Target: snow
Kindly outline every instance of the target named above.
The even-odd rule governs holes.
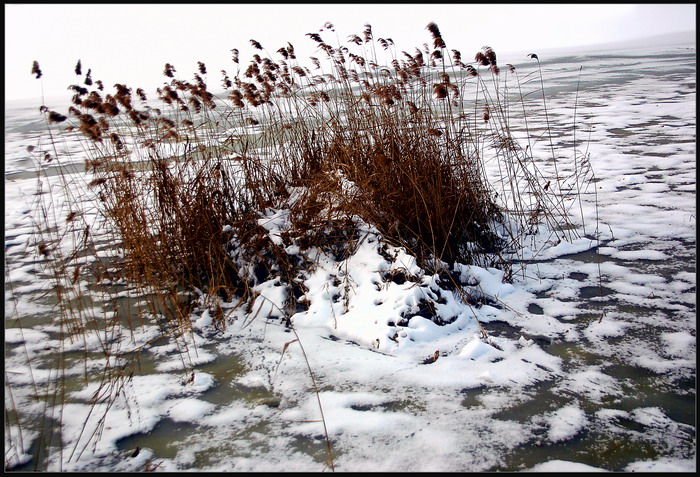
[[[187,399],[183,399],[175,403],[170,409],[168,415],[170,418],[177,422],[186,422],[194,420],[200,420],[205,416],[213,411],[216,407],[214,404],[194,398],[189,398]]]
[[[232,309],[226,330],[215,330],[211,310],[201,307],[191,316],[193,331],[161,342],[159,327],[144,325],[133,336],[107,337],[98,335],[72,343],[60,339],[64,330],[40,320],[19,324],[17,317],[52,316],[56,308],[32,297],[47,290],[34,251],[30,213],[36,179],[6,178],[6,257],[32,256],[5,268],[13,290],[6,289],[6,389],[31,412],[43,413],[43,406],[30,398],[33,393],[50,395],[59,370],[46,351],[62,349],[80,355],[83,348],[98,349],[113,338],[120,353],[140,352],[144,370],[129,370],[119,356],[71,360],[64,371],[76,380],[65,392],[65,403],[50,410],[60,422],[65,454],[51,453],[49,467],[66,471],[136,471],[158,462],[160,471],[317,471],[327,468],[326,431],[332,446],[336,471],[488,471],[510,469],[539,472],[682,472],[695,470],[695,430],[674,404],[695,395],[687,387],[664,402],[647,404],[629,397],[652,395],[696,378],[695,272],[695,88],[676,78],[640,74],[629,82],[613,79],[610,86],[581,92],[579,108],[591,130],[590,153],[596,176],[597,206],[587,197],[588,230],[598,227],[596,240],[585,238],[520,252],[521,271],[510,284],[499,269],[455,264],[455,269],[468,291],[484,299],[479,305],[468,305],[456,291],[443,288],[438,276],[420,268],[415,258],[397,246],[380,253],[378,233],[369,226],[354,253],[340,262],[316,249],[305,252],[316,266],[303,276],[307,309],[292,315],[293,332],[282,321],[288,292],[274,277],[255,286],[256,301],[250,310]],[[587,440],[589,448],[614,437],[635,448],[623,464],[602,458],[596,466],[580,462],[573,450],[565,457],[511,464],[509,459],[543,445],[561,448]],[[124,448],[125,438],[150,434],[165,419],[192,426],[191,434],[174,439],[175,456],[164,457],[155,439],[132,458],[133,447]],[[31,429],[11,427],[6,428],[6,462],[26,463],[39,434]],[[257,219],[275,244],[285,246],[289,255],[301,252],[283,239],[290,211],[269,208]],[[14,130],[6,135],[6,173],[22,172],[26,138]],[[548,99],[552,114],[570,115],[571,90]],[[594,80],[606,77],[594,69],[625,60],[613,57],[587,61]],[[426,299],[432,299],[443,326],[419,313]],[[113,386],[99,387],[104,370],[123,373]],[[661,58],[633,58],[651,69]],[[412,278],[402,282],[384,278],[399,271]],[[104,319],[97,309],[87,311],[95,322]],[[634,383],[633,372],[646,377],[643,384]],[[63,214],[57,195],[54,209]]]
[[[615,378],[604,372],[599,368],[591,366],[587,369],[571,373],[563,379],[562,383],[559,385],[560,389],[575,393],[580,396],[584,396],[589,401],[596,403],[601,403],[605,399],[614,396],[618,397],[623,395],[623,391],[622,387]]]
[[[681,357],[695,352],[694,348],[696,347],[696,337],[687,332],[670,332],[668,333],[662,333],[661,338],[666,343],[665,352],[669,355],[675,357]]]
[[[545,418],[549,423],[548,439],[554,443],[572,438],[586,427],[587,421],[585,413],[581,408],[575,405],[564,406]]]
[[[605,472],[605,470],[581,463],[559,460],[552,460],[544,463],[539,464],[527,470],[531,472],[566,472]]]
[[[628,465],[624,470],[628,472],[688,472],[696,472],[697,469],[695,461],[679,461],[667,458],[663,458],[656,460],[648,460],[636,462]]]

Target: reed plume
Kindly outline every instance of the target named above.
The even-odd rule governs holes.
[[[36,79],[37,79],[41,78],[42,74],[38,61],[34,60],[32,68],[31,73],[32,74],[36,75]]]

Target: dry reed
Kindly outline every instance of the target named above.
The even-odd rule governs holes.
[[[193,307],[211,308],[216,327],[227,326],[222,302],[253,310],[255,286],[275,276],[290,292],[285,322],[303,306],[301,276],[311,265],[303,252],[317,248],[342,261],[353,252],[365,223],[375,227],[384,242],[407,248],[427,271],[444,274],[445,264],[463,263],[503,268],[509,278],[513,277],[509,258],[544,223],[558,240],[575,238],[568,208],[564,208],[560,176],[548,177],[537,165],[530,148],[521,148],[512,136],[506,74],[516,75],[511,64],[501,72],[495,52],[486,45],[468,65],[458,50],[449,50],[437,24],[427,25],[433,45],[398,54],[391,38],[376,38],[369,24],[360,35],[350,35],[346,44],[331,45],[318,33],[307,33],[321,53],[307,67],[299,61],[290,42],[276,51],[280,58],[268,57],[260,42],[249,40],[257,52],[247,65],[240,65],[239,50],[231,50],[237,73],[232,76],[222,69],[223,96],[209,91],[206,65],[200,61],[192,82],[179,79],[174,65],[166,63],[162,72],[168,82],[157,90],[157,108],[142,90],[115,83],[113,93],[105,93],[102,81],[93,81],[89,69],[82,85],[71,85],[72,103],[67,115],[43,108],[51,134],[77,134],[85,151],[84,188],[97,223],[87,223],[79,201],[70,202],[63,221],[49,214],[46,202],[36,211],[38,229],[69,229],[73,240],[67,244],[66,235],[38,236],[37,249],[51,270],[67,340],[102,332],[127,333],[153,316],[163,327],[163,334],[183,341],[191,330]],[[101,322],[84,313],[95,302],[106,303],[117,298],[107,285],[126,283],[151,300],[134,314]],[[106,364],[103,397],[118,394],[133,371],[141,348],[124,353],[105,342],[104,353],[132,359],[118,365]],[[268,209],[289,209],[289,226],[276,242],[258,220]],[[580,160],[572,178],[578,185],[591,177],[585,161]],[[497,161],[499,174],[495,183],[484,164],[489,155]],[[43,156],[44,163],[59,155],[54,151]],[[288,246],[297,245],[301,254],[288,253]],[[43,76],[35,61],[31,74]],[[97,228],[109,238],[96,240]],[[525,108],[523,92],[515,102]],[[86,254],[94,257],[89,266],[83,261]],[[80,60],[74,73],[83,75]]]

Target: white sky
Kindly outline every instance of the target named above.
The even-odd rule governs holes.
[[[280,57],[275,51],[291,41],[304,64],[316,45],[305,33],[318,32],[327,20],[333,23],[340,42],[345,45],[349,34],[362,35],[365,23],[372,24],[374,36],[393,39],[399,51],[411,51],[432,39],[425,27],[431,20],[437,24],[448,47],[460,50],[465,58],[470,58],[484,45],[489,45],[498,53],[527,50],[535,52],[544,49],[620,41],[682,31],[695,31],[696,9],[694,4],[414,4],[47,4],[5,4],[5,99],[41,98],[42,90],[46,97],[70,98],[69,85],[83,82],[73,71],[78,59],[83,63],[83,75],[90,67],[93,80],[101,79],[110,93],[115,82],[152,91],[166,81],[162,73],[165,62],[173,63],[181,79],[192,79],[199,61],[206,63],[211,90],[219,90],[222,69],[235,73],[230,50],[237,47],[241,52],[241,65],[245,67],[251,57],[250,38],[259,41],[276,60]],[[39,81],[30,74],[33,60],[38,60],[44,75]],[[320,34],[331,46],[338,43],[332,32]]]

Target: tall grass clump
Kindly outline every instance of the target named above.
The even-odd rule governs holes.
[[[535,83],[534,71],[521,83],[513,65],[500,65],[492,48],[485,46],[469,60],[446,43],[437,25],[428,23],[429,43],[403,51],[388,38],[376,38],[371,26],[341,42],[330,22],[320,32],[307,35],[317,48],[317,54],[302,62],[290,42],[271,53],[253,39],[254,54],[248,63],[241,63],[238,50],[232,50],[234,75],[222,70],[213,87],[205,64],[200,62],[191,80],[181,78],[174,64],[164,64],[164,82],[150,98],[145,90],[116,83],[111,92],[78,62],[74,70],[80,80],[69,86],[71,105],[64,113],[42,106],[51,140],[35,150],[40,184],[59,182],[60,202],[52,195],[42,195],[35,210],[36,243],[61,311],[59,318],[64,339],[83,342],[85,353],[96,348],[108,359],[84,371],[86,383],[97,368],[105,376],[93,404],[109,403],[122,393],[143,349],[166,335],[187,351],[193,309],[209,309],[215,325],[223,329],[233,311],[244,310],[252,321],[262,309],[255,286],[275,277],[288,291],[288,309],[275,311],[291,327],[290,317],[302,307],[303,275],[315,264],[306,252],[318,249],[341,261],[351,255],[361,236],[371,229],[385,244],[405,247],[429,273],[441,273],[457,263],[501,268],[507,281],[512,279],[512,262],[530,239],[545,231],[551,242],[577,239],[578,222],[572,206],[593,174],[580,156],[572,170],[553,154],[551,163],[534,156],[535,144],[547,136],[549,125],[531,135],[527,125],[539,123],[547,105],[536,106],[533,119],[526,89]],[[124,340],[154,322],[160,331],[143,339]],[[270,234],[270,218],[281,211],[285,222],[278,235]],[[59,154],[61,143],[79,144],[78,152]],[[71,452],[71,459],[84,451],[86,443]],[[95,312],[100,306],[112,311],[100,317]],[[320,33],[334,35],[335,43],[324,40]],[[52,166],[60,171],[58,178],[47,173]],[[41,77],[37,62],[31,72]],[[517,136],[527,138],[523,148]]]
[[[252,263],[272,261],[278,269],[282,258],[260,234],[259,213],[271,208],[289,208],[292,226],[287,236],[306,247],[337,245],[335,238],[344,240],[357,218],[377,228],[385,240],[408,248],[425,265],[438,261],[509,267],[502,254],[516,249],[535,224],[546,222],[551,229],[566,230],[573,228],[558,187],[562,174],[549,179],[511,134],[507,73],[502,71],[491,48],[485,47],[467,64],[458,50],[449,50],[436,24],[428,24],[433,43],[411,52],[397,50],[391,39],[375,38],[369,24],[361,35],[350,35],[346,45],[330,45],[317,33],[307,34],[318,46],[318,57],[311,57],[311,69],[300,62],[291,43],[278,49],[274,59],[255,39],[250,42],[260,53],[242,67],[235,49],[236,74],[232,79],[222,70],[225,97],[211,94],[206,78],[206,66],[201,62],[193,81],[179,79],[174,65],[165,64],[166,83],[157,90],[158,107],[151,106],[143,90],[116,84],[112,95],[73,84],[73,104],[66,117],[47,109],[48,121],[67,121],[83,135],[91,181],[87,187],[97,193],[100,215],[116,233],[125,257],[120,268],[128,279],[161,289],[206,291],[209,295],[241,295],[247,288],[245,269]],[[494,182],[485,169],[495,160],[499,169],[498,182]]]

